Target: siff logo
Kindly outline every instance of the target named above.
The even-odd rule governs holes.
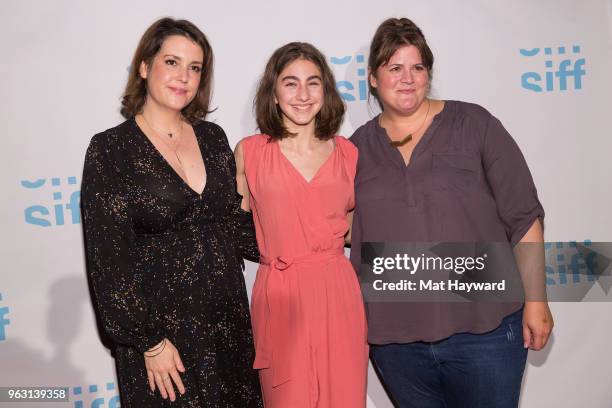
[[[10,323],[10,321],[7,317],[7,316],[9,312],[9,308],[6,306],[2,306],[4,307],[0,307],[0,341],[5,341],[6,339],[6,328]],[[2,301],[3,300],[2,295],[0,292],[0,301]]]
[[[524,72],[521,78],[521,84],[523,88],[537,92],[550,92],[555,90],[566,91],[568,88],[568,78],[572,78],[573,88],[575,90],[582,89],[582,78],[586,73],[584,68],[585,62],[585,58],[578,58],[576,55],[581,53],[581,46],[575,45],[571,47],[573,56],[569,57],[565,46],[560,46],[556,48],[557,54],[562,57],[554,58],[552,47],[545,47],[543,52],[545,59],[544,64],[545,68],[544,77],[544,81],[540,72]],[[532,58],[539,55],[541,50],[540,48],[535,48],[531,49],[520,49],[520,54],[525,57]]]
[[[114,382],[105,383],[105,387],[99,387],[95,384],[88,385],[86,388],[89,393],[85,394],[82,386],[76,386],[72,388],[72,400],[74,400],[74,408],[120,408],[120,400],[116,390]]]
[[[25,222],[31,224],[45,227],[65,225],[66,221],[72,224],[80,224],[80,191],[75,189],[77,185],[77,179],[74,175],[66,178],[66,182],[70,192],[65,187],[63,191],[53,191],[52,196],[55,203],[52,211],[46,206],[40,204],[29,206],[24,210]],[[21,185],[27,189],[37,189],[41,188],[47,184],[48,179],[39,179],[34,181],[22,180]],[[61,180],[58,176],[50,179],[50,184],[53,190],[60,190],[61,184]],[[65,203],[64,194],[69,195],[69,199]],[[64,210],[68,210],[69,213],[67,217]]]
[[[567,285],[571,283],[590,282],[594,282],[595,278],[593,271],[597,271],[597,253],[593,251],[589,251],[584,257],[579,251],[575,242],[567,242],[545,243],[545,251],[547,252],[546,263],[546,285]],[[586,240],[583,244],[584,247],[591,247],[591,240]],[[571,274],[571,282],[568,279],[568,274]],[[549,256],[555,254],[556,256]]]
[[[367,77],[366,60],[364,54],[358,54],[354,56],[332,57],[329,59],[333,67],[347,65],[353,61],[353,64],[349,65],[350,71],[345,73],[345,79],[336,82],[336,87],[342,99],[347,102],[351,102],[359,100],[363,101],[367,100]],[[356,77],[352,78],[356,72]],[[353,79],[352,81],[348,79]]]

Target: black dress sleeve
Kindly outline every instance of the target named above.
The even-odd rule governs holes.
[[[160,328],[159,317],[154,308],[146,299],[142,289],[140,279],[136,276],[133,259],[135,236],[130,218],[124,183],[119,179],[117,170],[110,157],[108,137],[100,133],[92,139],[87,151],[84,166],[81,190],[81,202],[82,220],[85,244],[87,273],[95,295],[95,303],[103,325],[106,331],[115,343],[134,347],[142,353],[157,344],[166,336]]]
[[[257,244],[255,229],[252,212],[248,212],[242,209],[241,205],[243,197],[237,191],[236,174],[237,170],[234,156],[230,147],[231,158],[230,165],[233,176],[232,180],[234,192],[236,190],[232,211],[231,224],[234,241],[240,260],[245,259],[254,262],[259,262],[260,255]]]
[[[259,262],[260,255],[257,244],[252,212],[245,211],[241,208],[242,196],[236,192],[236,196],[237,196],[232,217],[232,232],[234,240],[240,259],[246,259],[253,262]]]
[[[244,211],[241,207],[242,197],[237,191],[236,175],[237,171],[235,158],[224,130],[216,124],[209,122],[203,122],[213,128],[213,133],[217,135],[219,144],[225,148],[224,158],[227,162],[228,174],[229,178],[228,182],[234,192],[234,197],[228,224],[233,241],[237,256],[244,270],[243,258],[253,262],[259,262],[260,255],[257,244],[252,212]]]

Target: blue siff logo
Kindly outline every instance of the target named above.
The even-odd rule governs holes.
[[[39,179],[34,181],[22,180],[21,183],[22,187],[31,190],[39,189],[49,185],[53,189],[52,196],[54,204],[48,206],[40,204],[33,205],[28,207],[24,210],[25,222],[31,224],[43,227],[60,226],[67,224],[80,224],[80,190],[78,190],[77,179],[75,176],[70,176],[65,179],[66,183],[61,190],[62,182],[60,177],[55,177],[48,179]]]
[[[10,320],[8,319],[9,307],[5,306],[0,306],[0,341],[5,341],[6,339],[6,327],[10,324]],[[0,292],[0,301],[2,301],[3,300],[2,295]]]
[[[521,75],[521,83],[522,87],[528,90],[536,92],[551,92],[556,90],[563,91],[570,89],[578,90],[582,89],[582,78],[586,73],[584,68],[586,59],[578,57],[582,49],[578,44],[571,47],[572,53],[568,55],[568,49],[564,46],[543,48],[544,62],[545,72],[526,72]],[[520,49],[520,54],[525,57],[532,59],[540,54],[542,48],[534,48],[532,49]],[[572,79],[573,88],[568,88],[568,78]],[[554,58],[554,49],[559,57]]]
[[[74,403],[73,408],[120,408],[120,399],[115,386],[115,382],[109,382],[103,387],[99,387],[95,384],[92,384],[85,387],[81,386],[76,386],[71,388],[71,399]],[[87,394],[84,393],[84,389],[88,390]]]
[[[349,68],[356,67],[356,80],[350,81],[347,77],[355,75],[351,72],[347,72],[345,75],[345,79],[336,82],[336,87],[342,99],[347,102],[362,101],[367,100],[368,91],[367,82],[367,71],[365,54],[358,54],[354,56],[331,57],[330,60],[332,67],[346,65],[352,62]]]
[[[597,253],[593,251],[589,252],[586,257],[582,255],[576,246],[576,241],[571,242],[567,242],[545,243],[545,251],[548,252],[556,253],[556,259],[551,264],[552,259],[546,258],[546,285],[562,285],[575,284],[583,282],[595,282],[595,276],[592,272],[597,270]],[[566,248],[575,248],[576,250],[571,252],[571,258],[562,250]],[[591,247],[591,241],[587,240],[582,244],[585,247]],[[567,278],[570,275],[571,280]],[[552,249],[556,251],[549,251]]]

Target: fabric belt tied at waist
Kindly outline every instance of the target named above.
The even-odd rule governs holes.
[[[293,316],[292,303],[289,282],[285,275],[287,270],[296,264],[314,263],[332,259],[339,256],[344,256],[344,248],[336,248],[319,252],[315,252],[293,257],[285,256],[279,256],[275,258],[261,257],[260,264],[271,267],[265,286],[265,302],[267,306],[267,312],[264,337],[257,342],[255,359],[253,369],[272,368],[272,386],[278,386],[290,380],[292,359],[291,352],[292,345],[296,343],[295,331],[293,326],[296,316]]]

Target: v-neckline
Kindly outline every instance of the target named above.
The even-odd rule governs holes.
[[[285,155],[282,150],[280,145],[280,141],[277,140],[275,143],[277,146],[278,152],[282,158],[289,166],[299,177],[303,182],[309,186],[311,186],[313,182],[319,175],[324,167],[331,161],[332,157],[336,154],[336,150],[338,149],[337,143],[335,135],[332,140],[333,144],[333,150],[319,167],[316,171],[311,179],[307,180],[306,178]]]
[[[374,118],[376,125],[382,133],[383,136],[388,147],[392,149],[392,156],[399,157],[404,170],[411,168],[411,165],[415,158],[415,153],[420,152],[422,150],[421,146],[428,144],[436,130],[440,122],[440,118],[444,116],[443,113],[446,111],[450,101],[444,99],[444,104],[442,110],[434,115],[430,124],[414,147],[409,160],[407,164],[398,148],[390,145],[391,139],[386,129],[380,125],[379,118],[382,113],[378,115]]]
[[[134,116],[132,117],[132,121],[137,131],[157,156],[164,164],[168,171],[173,174],[176,179],[193,194],[197,195],[199,199],[203,197],[209,182],[208,169],[201,144],[195,126],[192,126],[204,168],[206,179],[202,192],[198,192],[190,186],[188,182],[180,176],[163,155],[139,126]]]

